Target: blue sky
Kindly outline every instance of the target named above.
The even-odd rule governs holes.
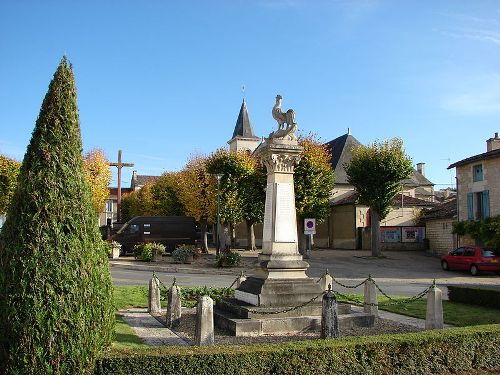
[[[232,134],[243,96],[240,86],[245,85],[245,96],[256,135],[267,135],[276,125],[270,113],[277,93],[283,96],[283,109],[294,108],[299,128],[305,133],[314,132],[326,142],[347,132],[347,127],[362,144],[393,137],[403,138],[407,152],[415,163],[426,162],[426,176],[435,184],[450,184],[455,174],[445,169],[452,162],[486,151],[485,140],[500,130],[500,1],[387,1],[381,0],[335,1],[265,0],[199,1],[0,1],[0,152],[19,159],[23,156],[50,80],[62,56],[67,54],[75,70],[84,149],[101,148],[114,162],[118,149],[122,149],[124,161],[134,163],[139,174],[156,174],[181,168],[192,153],[209,153],[226,144]],[[130,167],[124,174],[127,187],[131,172]]]

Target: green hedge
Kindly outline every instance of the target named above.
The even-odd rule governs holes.
[[[481,368],[494,368],[500,366],[500,325],[480,326],[456,328],[399,335],[391,335],[360,337],[348,337],[335,340],[320,340],[275,344],[264,344],[240,346],[190,347],[164,347],[144,349],[112,351],[98,361],[95,372],[96,375],[105,374],[163,375],[172,374],[247,374],[251,375],[266,374],[436,374]]]
[[[448,289],[448,297],[450,301],[463,303],[468,304],[496,308],[500,308],[500,290],[496,289],[492,289],[475,287],[451,286],[451,285],[447,287]]]

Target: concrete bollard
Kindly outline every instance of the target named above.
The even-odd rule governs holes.
[[[435,281],[433,285],[429,290],[427,294],[427,305],[426,316],[425,329],[442,329],[444,326],[443,318],[442,297],[442,291],[435,286]]]
[[[176,326],[180,323],[181,313],[181,297],[180,288],[175,284],[167,291],[167,304],[166,323],[166,327],[171,328]]]
[[[148,305],[148,312],[151,314],[160,314],[161,312],[161,306],[160,293],[159,282],[157,278],[153,277],[149,282]]]
[[[325,272],[325,273],[321,278],[319,282],[322,289],[322,290],[327,291],[329,286],[333,285],[333,279],[331,275],[329,273],[327,268]]]
[[[201,346],[205,346],[214,345],[214,331],[213,308],[213,300],[208,296],[201,296],[198,298],[197,311],[195,337],[195,345]]]
[[[378,311],[377,292],[374,280],[373,281],[370,276],[366,282],[365,281],[364,288],[364,312],[374,316],[378,316]]]
[[[321,338],[324,339],[337,338],[339,335],[339,330],[337,308],[337,304],[335,296],[331,290],[331,285],[329,285],[328,290],[323,296],[322,301],[322,307],[321,330]]]

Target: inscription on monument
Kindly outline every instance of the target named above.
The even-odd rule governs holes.
[[[275,242],[297,242],[297,235],[296,218],[293,183],[276,183],[276,203]]]
[[[273,225],[272,221],[273,215],[273,183],[267,183],[266,197],[265,206],[265,213],[263,227],[263,241],[272,241],[272,231]]]

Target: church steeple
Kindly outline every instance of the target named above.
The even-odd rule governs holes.
[[[228,143],[230,146],[230,150],[249,150],[252,152],[256,148],[260,141],[260,138],[254,135],[253,128],[249,116],[245,99],[243,100],[236,123],[233,134],[232,139]]]

